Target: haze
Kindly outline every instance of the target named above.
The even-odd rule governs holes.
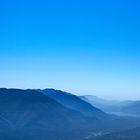
[[[113,1],[109,0],[105,1],[102,0],[98,1],[89,0],[89,1],[80,0],[75,2],[74,0],[66,1],[62,0],[58,1],[53,0],[51,1],[46,1],[42,0],[38,3],[32,0],[19,1],[15,0],[7,2],[5,1],[1,2],[0,7],[1,18],[0,27],[0,87],[15,88],[54,88],[64,90],[78,95],[85,94],[90,94],[105,98],[116,99],[131,99],[135,100],[140,99],[140,25],[140,15],[139,2],[123,0]]]

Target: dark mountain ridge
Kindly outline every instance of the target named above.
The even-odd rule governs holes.
[[[53,99],[60,103],[61,104],[67,107],[68,108],[72,109],[81,113],[86,116],[91,117],[98,117],[96,118],[102,117],[100,118],[104,117],[108,117],[106,116],[108,115],[99,109],[82,100],[78,97],[75,95],[59,90],[51,89],[47,89],[43,90],[38,90],[41,92]]]
[[[138,121],[132,121],[132,120],[120,117],[109,115],[105,113],[99,109],[94,107],[82,100],[78,97],[74,95],[60,91],[51,89],[47,90],[47,93],[41,90],[32,90],[10,89],[2,88],[0,91],[0,140],[27,140],[31,139],[36,140],[47,140],[45,139],[54,140],[85,140],[90,134],[94,133],[96,134],[101,133],[112,132],[126,129],[127,128],[131,128],[135,127],[139,125]],[[86,115],[86,110],[89,114],[91,110],[91,114]]]
[[[0,89],[0,124],[1,122],[0,131],[1,133],[0,138],[5,140],[10,139],[23,139],[27,137],[28,140],[31,136],[31,138],[37,140],[40,138],[43,140],[45,140],[49,135],[49,139],[56,140],[56,136],[58,140],[59,139],[63,137],[68,137],[68,136],[72,131],[73,133],[73,138],[75,135],[80,138],[83,135],[88,131],[89,131],[90,127],[88,124],[87,120],[84,116],[77,112],[64,107],[64,106],[60,104],[54,100],[50,98],[45,95],[34,90],[30,90],[8,89]],[[77,133],[80,131],[84,133],[78,136]]]

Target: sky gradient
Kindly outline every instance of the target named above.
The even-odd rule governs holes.
[[[29,0],[17,0],[9,1],[5,0],[0,2],[0,52],[0,87],[19,88],[54,88],[63,90],[77,94],[92,94],[100,97],[114,99],[140,99],[140,7],[140,2],[136,0],[86,0],[50,0],[52,1],[44,0],[37,1]]]

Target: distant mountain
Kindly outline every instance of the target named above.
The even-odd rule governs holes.
[[[72,109],[81,113],[86,116],[90,117],[94,117],[98,118],[107,117],[107,116],[108,115],[99,109],[86,102],[78,97],[72,94],[58,90],[52,89],[47,89],[43,90],[40,90],[40,92],[44,93],[46,95],[55,100],[66,107]]]
[[[38,90],[53,99],[55,100],[64,106],[68,108],[76,111],[79,112],[85,116],[91,118],[91,120],[96,120],[96,123],[94,122],[96,126],[97,129],[100,128],[98,129],[102,128],[102,130],[109,131],[117,131],[126,129],[131,128],[138,126],[140,126],[140,119],[138,118],[135,119],[130,117],[119,117],[115,115],[110,115],[105,113],[99,109],[93,106],[89,103],[88,103],[77,96],[69,93],[58,90],[52,89],[47,89],[43,90]]]
[[[140,101],[122,101],[106,100],[102,99],[95,96],[90,95],[86,95],[84,96],[80,96],[81,99],[85,101],[98,108],[99,108],[105,112],[115,114],[121,116],[131,116],[136,117],[140,116]]]
[[[121,108],[120,107],[124,104],[122,102],[118,101],[107,100],[94,96],[90,95],[86,95],[84,96],[80,96],[81,99],[89,103],[94,106],[99,108],[106,112],[119,112]]]
[[[121,112],[129,114],[134,114],[132,115],[139,116],[140,118],[140,101],[130,101],[130,102],[126,104],[126,105],[122,107]]]

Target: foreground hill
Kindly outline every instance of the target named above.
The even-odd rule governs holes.
[[[36,140],[46,140],[46,138],[49,138],[49,140],[58,140],[63,138],[68,140],[72,138],[73,139],[80,138],[86,135],[87,132],[90,132],[90,127],[88,121],[84,116],[77,112],[66,108],[54,100],[50,98],[45,95],[34,90],[30,90],[8,89],[0,89],[0,139],[3,140],[20,140],[18,139],[24,140],[28,139],[27,140],[31,139]],[[82,132],[81,135],[77,133]]]
[[[90,140],[140,140],[140,128],[137,128],[133,129],[121,132],[116,133],[108,134],[101,136],[96,136],[98,137],[87,139]]]

